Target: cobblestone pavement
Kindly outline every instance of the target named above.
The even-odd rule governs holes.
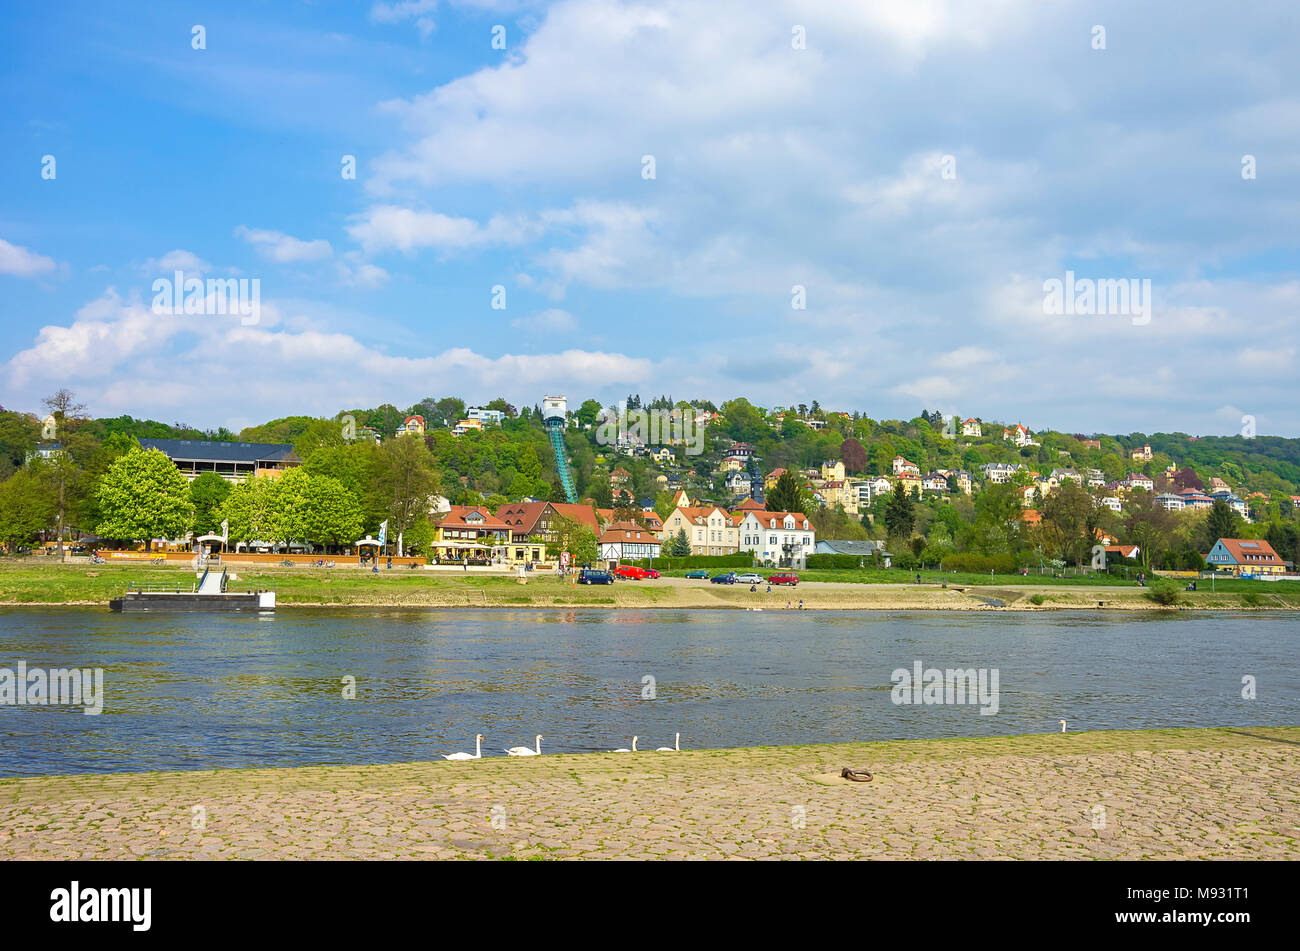
[[[1300,858],[1300,727],[1203,730],[1122,731],[995,738],[633,754],[566,755],[390,765],[23,778],[0,781],[0,859],[102,859],[595,858],[609,859],[828,858],[1086,858]],[[843,765],[872,769],[875,781],[851,784],[837,775]]]

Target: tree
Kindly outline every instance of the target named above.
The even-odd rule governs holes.
[[[56,515],[56,507],[46,485],[39,472],[39,463],[35,463],[15,473],[0,485],[0,539],[11,555],[20,546],[30,543],[36,535],[49,529]]]
[[[673,557],[688,557],[691,553],[691,547],[689,538],[684,528],[680,528],[676,534],[671,537],[668,554]]]
[[[279,533],[276,523],[277,515],[272,497],[272,480],[264,477],[254,477],[237,484],[231,490],[220,509],[221,519],[228,521],[229,540],[250,542],[256,540],[268,541],[275,540]]]
[[[553,559],[563,552],[568,552],[573,565],[591,564],[597,560],[599,555],[598,541],[595,534],[587,525],[565,517],[560,517],[551,524],[551,538],[547,543],[548,557]]]
[[[189,484],[189,495],[194,508],[192,528],[195,535],[214,534],[219,529],[221,520],[220,510],[231,490],[231,484],[214,472],[204,472]]]
[[[169,458],[157,449],[136,449],[117,459],[102,478],[97,494],[101,515],[98,533],[107,538],[128,540],[143,539],[149,551],[154,537],[171,538],[179,537],[187,531],[193,519],[194,506],[190,499],[188,483]]]
[[[1206,518],[1206,532],[1208,543],[1207,548],[1213,545],[1219,538],[1234,538],[1239,537],[1241,528],[1241,518],[1223,499],[1216,499]]]
[[[393,536],[411,527],[419,517],[427,517],[432,496],[439,490],[439,478],[433,467],[434,460],[424,441],[414,438],[395,438],[379,447],[375,475],[378,493],[384,498],[389,522],[389,533]]]
[[[362,534],[364,527],[362,513],[356,499],[339,480],[326,476],[309,476],[300,488],[305,510],[301,520],[301,530],[304,538],[312,543],[336,548],[351,544]],[[413,526],[405,531],[408,537],[422,523],[428,528],[427,519],[417,519]]]
[[[1075,481],[1067,480],[1044,498],[1042,505],[1044,527],[1053,527],[1059,532],[1061,557],[1080,565],[1097,540],[1092,533],[1096,525],[1096,505],[1091,495]]]
[[[900,480],[895,485],[884,512],[884,520],[888,536],[894,539],[906,539],[910,537],[916,517],[912,497]]]
[[[840,450],[840,457],[843,462],[848,473],[864,473],[867,466],[867,454],[865,449],[857,438],[850,436],[841,443]]]
[[[765,496],[765,507],[767,511],[807,513],[808,501],[802,485],[791,469],[786,469]]]

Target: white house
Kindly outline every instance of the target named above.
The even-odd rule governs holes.
[[[962,432],[963,436],[978,437],[982,436],[982,428],[979,421],[973,418],[969,418],[963,421],[962,428]]]
[[[899,475],[906,472],[918,476],[920,475],[920,469],[918,465],[901,456],[896,456],[892,461],[892,470],[894,475]]]
[[[748,511],[739,526],[740,550],[753,552],[760,561],[776,565],[801,567],[808,554],[814,554],[816,545],[815,531],[811,521],[802,513],[755,511]]]
[[[989,483],[1000,484],[1008,482],[1014,474],[1022,467],[1018,464],[997,462],[984,464],[979,467]]]
[[[1021,424],[1017,424],[1013,429],[1004,429],[1003,436],[1004,441],[1010,441],[1019,447],[1034,446],[1039,444],[1032,440],[1030,431],[1026,427]]]
[[[470,420],[476,419],[485,424],[489,424],[501,425],[505,415],[503,411],[486,409],[477,407],[471,407],[467,409],[466,416]]]
[[[634,522],[617,522],[610,525],[600,537],[600,556],[602,560],[617,562],[659,557],[661,550],[661,542],[654,532]]]

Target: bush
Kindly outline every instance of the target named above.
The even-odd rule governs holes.
[[[1028,600],[1036,606],[1040,606],[1045,603],[1046,598],[1042,593],[1032,595]]]
[[[1012,574],[1016,572],[1016,561],[1010,554],[1003,554],[990,556],[971,552],[949,555],[943,559],[942,566],[943,570],[986,574],[991,571],[1000,574]]]
[[[1241,598],[1242,603],[1247,606],[1256,607],[1260,606],[1264,601],[1258,592],[1251,591],[1243,594]]]
[[[1173,606],[1182,602],[1178,586],[1168,582],[1155,584],[1144,593],[1144,597],[1154,603],[1165,606]]]

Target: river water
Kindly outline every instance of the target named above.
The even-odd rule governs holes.
[[[1300,614],[1282,614],[630,611],[478,611],[283,609],[274,617],[115,615],[101,609],[0,609],[0,668],[103,668],[103,713],[87,717],[78,706],[0,705],[0,776],[420,760],[473,747],[474,733],[485,734],[485,756],[543,735],[542,752],[584,752],[628,746],[636,734],[641,749],[670,745],[679,731],[683,749],[1052,732],[1063,717],[1071,730],[1300,724]],[[922,668],[975,668],[998,673],[997,713],[982,713],[978,703],[895,704],[892,672]],[[1241,696],[1246,676],[1255,678],[1256,699]],[[355,678],[356,698],[344,699],[345,678]]]

